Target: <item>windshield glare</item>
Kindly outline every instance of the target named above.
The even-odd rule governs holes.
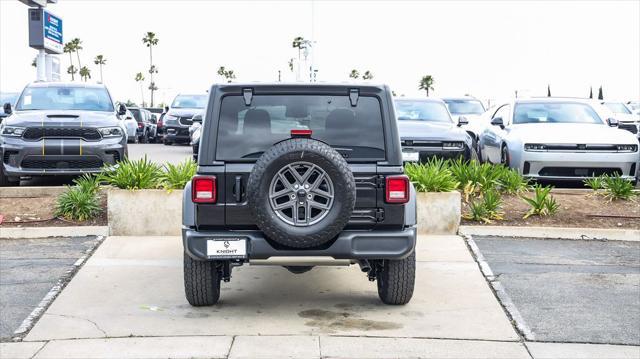
[[[597,124],[604,124],[592,107],[586,104],[576,103],[526,103],[522,104],[516,104],[514,112],[513,124],[539,123],[574,123]]]
[[[97,111],[113,112],[114,108],[110,97],[106,89],[102,88],[68,87],[31,87],[25,89],[16,106],[16,110],[74,110]]]
[[[178,95],[174,100],[171,106],[173,108],[204,108],[206,105],[207,95]]]
[[[460,115],[480,115],[484,113],[484,108],[481,102],[477,100],[444,100],[451,114]]]
[[[622,114],[631,114],[631,113],[623,103],[605,103],[605,106],[609,108],[612,112]]]
[[[442,103],[427,101],[401,101],[395,101],[397,120],[414,120],[419,121],[442,122],[451,123],[452,121],[450,116],[446,108]]]

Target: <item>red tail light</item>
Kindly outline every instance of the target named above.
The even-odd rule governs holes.
[[[410,191],[410,186],[408,177],[404,175],[398,176],[390,176],[386,177],[386,203],[406,203],[409,201]]]
[[[217,191],[216,176],[197,176],[192,179],[192,201],[195,203],[215,203],[217,199]]]
[[[163,124],[162,120],[159,120],[157,123],[157,127],[160,128],[164,125]]]
[[[138,123],[138,128],[142,128],[143,126],[143,124],[142,123]]]

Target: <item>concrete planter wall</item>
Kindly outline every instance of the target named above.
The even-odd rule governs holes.
[[[451,192],[439,192],[417,193],[417,213],[418,233],[423,234],[456,234],[460,225],[461,215],[461,194],[456,191]]]
[[[110,188],[107,192],[107,201],[108,223],[110,235],[121,236],[138,235],[142,236],[157,235],[181,235],[182,205],[182,190],[174,190],[170,193],[165,190],[125,190]]]

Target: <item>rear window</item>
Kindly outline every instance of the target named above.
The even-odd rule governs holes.
[[[223,97],[218,131],[217,154],[216,160],[229,161],[256,160],[265,151],[276,143],[290,138],[290,131],[296,129],[309,129],[313,131],[312,138],[325,142],[335,148],[350,162],[380,160],[385,159],[383,126],[380,103],[377,98],[360,96],[356,106],[351,107],[349,96],[304,95],[254,95],[251,106],[246,106],[242,96],[231,95]]]

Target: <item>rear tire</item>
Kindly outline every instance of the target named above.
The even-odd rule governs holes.
[[[405,258],[398,260],[385,260],[381,270],[377,275],[377,284],[379,297],[383,303],[391,305],[403,305],[408,303],[412,297],[415,283],[415,268],[416,262],[415,251]]]
[[[217,303],[220,296],[220,285],[221,279],[215,262],[211,261],[198,261],[191,258],[188,254],[184,253],[183,268],[184,266],[184,285],[186,298],[190,305],[195,306],[209,306]]]

